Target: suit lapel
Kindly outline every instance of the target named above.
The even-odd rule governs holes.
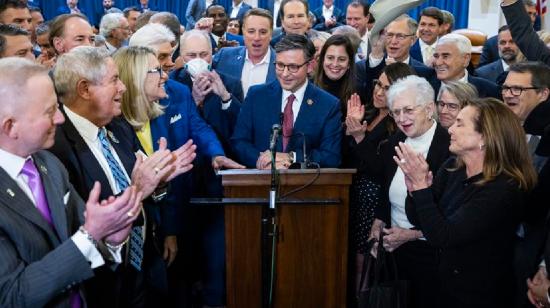
[[[312,119],[315,115],[316,106],[315,103],[315,98],[313,86],[311,82],[308,82],[300,108],[298,115],[294,124],[293,134],[300,132],[304,133],[308,130],[307,123],[311,123]],[[296,136],[290,139],[288,147],[291,149],[296,147],[294,145],[298,140],[301,145],[301,137]]]
[[[274,49],[270,47],[269,47],[271,52],[267,76],[266,79],[266,83],[268,83],[272,82],[276,80],[275,65],[274,66],[276,54]]]
[[[100,165],[95,157],[82,137],[78,132],[68,117],[65,114],[65,121],[62,125],[63,129],[65,132],[68,140],[73,146],[77,161],[77,167],[79,167],[82,173],[86,175],[87,179],[87,186],[91,187],[95,181],[99,181],[101,183],[109,183],[109,182]],[[113,195],[109,185],[102,185],[102,195]]]
[[[239,77],[242,76],[242,71],[244,66],[246,54],[246,49],[245,47],[241,47],[239,51],[236,58],[236,59],[235,63],[234,61],[235,67],[234,71],[236,72],[235,77],[236,75],[238,80],[242,79]]]
[[[63,200],[63,192],[60,192],[58,187],[57,187],[52,183],[51,178],[48,174],[48,170],[46,166],[42,160],[38,156],[33,156],[34,161],[36,166],[40,173],[42,184],[43,184],[47,199],[51,214],[53,224],[58,235],[61,241],[65,240],[68,236],[67,223],[66,214],[64,206],[60,206],[60,204]]]
[[[15,212],[45,231],[55,247],[61,242],[54,231],[36,208],[34,204],[12,178],[0,167],[0,203],[4,204],[6,207],[10,208]],[[50,202],[49,197],[47,202]]]

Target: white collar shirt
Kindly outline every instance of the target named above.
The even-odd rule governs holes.
[[[251,86],[265,83],[269,69],[271,53],[271,49],[269,47],[266,54],[260,62],[254,65],[249,58],[248,51],[246,51],[244,64],[242,71],[241,80],[243,91],[244,96],[246,97],[248,91]]]
[[[293,93],[289,91],[283,89],[282,95],[281,112],[282,113],[284,113],[284,109],[286,105],[288,98],[291,94],[294,94],[295,98],[292,108],[293,112],[293,122],[296,123],[296,120],[298,116],[299,111],[303,101],[306,89],[308,84],[308,80],[306,79],[305,83]]]

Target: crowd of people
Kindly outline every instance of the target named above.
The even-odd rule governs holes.
[[[285,169],[301,166],[356,169],[350,191],[348,305],[353,308],[355,295],[365,289],[359,279],[374,242],[383,239],[382,248],[395,256],[399,278],[409,282],[408,307],[550,307],[550,277],[545,264],[550,261],[550,239],[547,224],[550,195],[550,55],[547,31],[535,31],[536,9],[531,0],[503,0],[500,6],[508,24],[486,41],[480,63],[472,60],[472,44],[466,36],[453,32],[454,15],[435,7],[424,8],[417,20],[403,14],[385,25],[382,33],[370,34],[376,21],[365,1],[351,0],[344,9],[336,7],[332,0],[324,0],[320,8],[310,8],[307,0],[276,0],[266,9],[236,0],[227,8],[213,1],[189,0],[184,25],[174,13],[157,11],[144,0],[134,7],[118,9],[114,0],[103,0],[102,12],[84,12],[75,0],[68,0],[53,19],[45,20],[35,0],[0,0],[0,277],[0,307],[224,307],[226,299],[224,213],[220,206],[192,206],[190,199],[224,197],[219,169]],[[280,124],[281,138],[270,148],[272,127]]]

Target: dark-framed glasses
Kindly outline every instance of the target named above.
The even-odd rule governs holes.
[[[437,105],[442,109],[446,108],[445,107],[450,111],[457,111],[461,109],[461,108],[460,104],[454,103],[447,103],[443,101],[439,100],[441,101],[437,101]]]
[[[299,69],[305,65],[309,63],[309,60],[300,65],[296,64],[288,64],[288,65],[281,62],[276,62],[274,63],[275,67],[278,71],[284,71],[286,67],[287,68],[289,72],[294,73],[298,72]]]
[[[389,85],[385,85],[378,79],[374,79],[373,82],[373,87],[377,87],[381,89],[385,92],[387,92],[388,91],[390,87]]]
[[[509,91],[513,96],[519,96],[521,95],[523,91],[530,90],[537,90],[540,88],[536,87],[527,87],[513,86],[509,86],[503,85],[501,88],[501,93],[504,94]]]

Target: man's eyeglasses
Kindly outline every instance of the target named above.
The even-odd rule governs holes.
[[[530,90],[537,90],[540,88],[534,87],[527,87],[513,86],[509,86],[503,85],[501,88],[501,93],[504,94],[509,91],[513,96],[519,96],[521,95],[523,91]]]
[[[395,37],[397,41],[402,41],[409,37],[415,36],[415,34],[411,34],[395,33],[391,33],[391,32],[385,34],[386,40],[390,41],[392,39]]]
[[[387,92],[389,90],[390,86],[388,85],[385,86],[380,80],[376,79],[374,79],[373,82],[373,87],[377,87],[381,89],[385,92]]]
[[[296,64],[288,64],[288,65],[281,62],[276,62],[274,63],[275,67],[278,71],[284,71],[286,67],[287,68],[289,72],[294,73],[298,72],[299,69],[305,65],[309,63],[309,61],[307,61],[300,65]]]
[[[162,69],[159,65],[159,67],[154,68],[147,71],[147,73],[158,73],[160,77],[162,77],[162,73],[163,73]]]
[[[401,114],[409,118],[413,116],[416,109],[420,107],[425,107],[422,105],[417,105],[415,106],[411,106],[405,107],[401,109],[390,110],[389,113],[389,114],[391,117],[396,119],[400,117]]]
[[[442,109],[444,109],[446,106],[449,111],[457,111],[460,109],[460,105],[455,103],[446,103],[442,101],[437,101],[437,105]]]

